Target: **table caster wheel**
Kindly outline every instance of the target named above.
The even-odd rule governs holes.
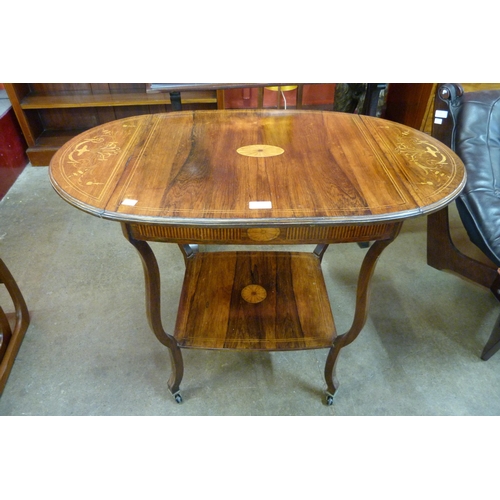
[[[182,397],[179,393],[174,395],[174,398],[177,404],[181,404],[183,401]]]

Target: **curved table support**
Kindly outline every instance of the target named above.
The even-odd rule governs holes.
[[[353,322],[349,330],[336,338],[327,356],[324,373],[327,386],[326,396],[328,405],[333,404],[333,397],[339,385],[336,375],[336,366],[341,349],[354,341],[360,333],[366,322],[368,312],[371,290],[371,280],[378,260],[382,252],[396,237],[401,229],[402,223],[400,223],[394,234],[390,239],[375,241],[368,251],[363,260],[358,278],[355,312]]]
[[[181,351],[174,337],[165,332],[161,319],[161,286],[159,269],[156,258],[151,248],[147,242],[134,239],[131,235],[127,224],[123,223],[122,228],[125,237],[136,249],[139,253],[142,261],[144,271],[146,292],[146,308],[147,316],[150,327],[159,341],[169,349],[172,371],[168,384],[169,389],[178,403],[182,401],[179,391],[180,384],[183,376],[184,370],[183,360]]]
[[[406,126],[366,115],[309,110],[243,110],[196,110],[136,116],[108,122],[77,135],[60,148],[50,161],[50,180],[57,193],[69,204],[90,214],[123,224],[125,236],[142,257],[146,283],[148,320],[158,340],[170,349],[173,371],[168,384],[175,396],[183,375],[181,348],[281,350],[330,349],[324,372],[330,394],[335,392],[334,370],[339,351],[355,339],[366,321],[370,279],[380,253],[394,238],[405,218],[427,215],[447,205],[458,196],[466,182],[464,165],[454,152],[429,135]],[[374,241],[361,267],[353,325],[349,331],[335,340],[336,331],[320,264],[328,244],[355,243],[365,246]],[[160,277],[157,262],[147,241],[179,244],[185,260],[186,268],[175,328],[170,336],[163,330],[160,314]],[[196,245],[316,246],[315,252],[224,252],[197,251]],[[250,285],[259,285],[253,278],[262,275],[269,279],[269,300],[252,310],[245,305],[264,296],[260,288],[245,289]],[[263,343],[264,329],[259,326],[262,318],[269,318],[269,340]],[[228,322],[229,312],[242,324],[246,327],[240,330]],[[196,280],[200,272],[206,274],[210,288]],[[205,297],[213,299],[214,309],[207,312]],[[293,318],[293,329],[282,318]],[[213,335],[212,318],[219,334]],[[170,87],[169,93],[183,89]]]
[[[161,291],[160,272],[156,258],[149,244],[143,240],[139,240],[134,237],[134,229],[126,223],[122,223],[122,227],[125,238],[136,248],[140,255],[143,265],[146,287],[146,307],[147,315],[150,326],[158,340],[170,350],[172,373],[168,382],[168,387],[178,403],[182,401],[179,391],[180,384],[183,377],[183,361],[180,346],[175,337],[166,333],[162,325],[161,316]],[[383,251],[398,235],[403,223],[390,223],[384,238],[375,241],[366,254],[361,265],[358,279],[354,317],[351,327],[346,333],[336,338],[331,346],[326,362],[324,371],[327,388],[327,403],[332,405],[332,399],[339,385],[335,373],[336,364],[341,349],[355,340],[366,323],[370,297],[371,281],[378,259]],[[198,252],[198,245],[178,244],[187,264]],[[321,260],[329,244],[318,244],[313,253]]]

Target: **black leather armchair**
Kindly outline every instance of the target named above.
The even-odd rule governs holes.
[[[427,261],[429,265],[438,269],[448,269],[491,289],[500,302],[500,94],[500,90],[487,90],[465,93],[459,84],[441,84],[437,89],[435,103],[435,121],[433,127],[433,136],[450,146],[460,157],[465,164],[467,175],[466,186],[456,202],[459,215],[470,239],[489,260],[491,264],[480,262],[460,252],[455,246],[450,235],[447,208],[428,217]],[[484,360],[489,359],[500,347],[500,316],[480,357]]]

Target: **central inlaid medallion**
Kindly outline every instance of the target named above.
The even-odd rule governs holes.
[[[261,158],[276,156],[280,155],[284,153],[284,149],[277,146],[256,144],[257,145],[249,145],[241,147],[237,149],[237,153],[244,156],[255,157],[263,157]]]
[[[247,235],[251,240],[256,241],[270,241],[276,238],[280,235],[280,228],[251,228],[247,230]]]
[[[241,295],[244,300],[249,303],[257,303],[261,302],[266,299],[267,295],[266,291],[261,285],[252,284],[242,288]]]

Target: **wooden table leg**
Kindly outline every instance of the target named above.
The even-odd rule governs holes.
[[[122,227],[125,238],[136,248],[141,257],[144,271],[146,290],[146,311],[150,327],[159,341],[169,349],[172,369],[172,372],[168,382],[168,386],[177,403],[182,403],[182,398],[179,391],[184,370],[182,354],[177,342],[174,337],[166,333],[162,325],[161,316],[161,288],[159,268],[154,254],[147,242],[134,239],[131,235],[127,224],[123,222]]]
[[[354,341],[360,333],[366,322],[369,306],[371,287],[371,281],[378,259],[383,251],[395,238],[400,230],[402,223],[400,223],[396,229],[391,239],[375,241],[368,251],[363,260],[358,278],[355,312],[353,322],[349,330],[344,334],[339,336],[335,339],[327,357],[324,374],[327,386],[326,399],[328,405],[333,405],[333,397],[339,385],[336,375],[336,366],[341,349]]]

